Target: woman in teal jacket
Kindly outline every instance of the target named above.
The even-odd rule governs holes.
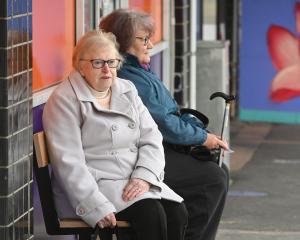
[[[163,136],[164,143],[166,143],[165,148],[166,167],[165,168],[165,181],[180,195],[184,198],[189,214],[189,223],[185,239],[190,240],[213,240],[215,237],[224,206],[228,188],[228,172],[211,161],[201,161],[197,160],[188,154],[177,152],[167,144],[187,145],[194,144],[203,145],[210,149],[220,147],[227,149],[227,144],[214,134],[207,132],[202,122],[187,114],[180,115],[178,105],[157,75],[151,71],[149,66],[150,62],[149,50],[154,46],[150,39],[154,32],[154,25],[153,20],[149,14],[131,10],[122,9],[118,9],[101,20],[100,24],[100,28],[104,30],[115,34],[125,61],[122,67],[118,72],[119,77],[132,81],[138,90],[139,95],[151,114]]]
[[[178,106],[175,100],[171,97],[170,93],[163,84],[156,74],[151,71],[150,68],[147,69],[139,63],[137,57],[127,53],[123,55],[125,58],[125,62],[117,75],[121,78],[127,79],[132,81],[138,90],[139,95],[142,99],[144,104],[146,105],[152,116],[158,125],[160,130],[164,137],[164,141],[173,144],[186,145],[197,144],[202,145],[207,138],[207,132],[202,122],[188,114],[180,115]]]

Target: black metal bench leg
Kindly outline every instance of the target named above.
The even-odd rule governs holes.
[[[113,232],[111,229],[107,228],[103,229],[102,228],[99,232],[99,236],[101,240],[112,240],[112,236]]]
[[[78,240],[92,240],[97,239],[93,237],[95,236],[88,233],[80,233],[78,236]]]
[[[136,238],[136,236],[132,229],[133,228],[116,228],[115,231],[115,235],[116,233],[117,240],[135,240]]]

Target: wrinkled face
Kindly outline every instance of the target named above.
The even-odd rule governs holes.
[[[153,45],[150,39],[149,40],[150,36],[149,33],[143,30],[139,30],[141,31],[137,31],[133,45],[127,50],[127,52],[137,57],[140,64],[149,64],[150,62],[149,50],[153,48]]]
[[[120,61],[114,61],[117,57],[115,51],[110,47],[93,47],[88,49],[87,53],[84,54],[80,61],[80,65],[79,70],[81,74],[85,79],[88,84],[94,89],[98,91],[104,91],[108,89],[114,82],[116,78],[117,74],[117,67]],[[103,61],[107,61],[104,64]]]

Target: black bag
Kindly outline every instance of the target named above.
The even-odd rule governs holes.
[[[219,162],[219,158],[221,150],[219,148],[217,149],[208,149],[207,147],[200,145],[182,145],[172,144],[164,142],[164,147],[168,147],[171,148],[177,152],[190,155],[198,160],[203,161],[212,161],[218,164]]]
[[[212,161],[218,164],[219,164],[219,159],[221,151],[221,149],[220,148],[212,149],[208,149],[207,147],[199,145],[194,145],[196,146],[191,146],[190,153],[190,155],[199,160],[204,161]]]
[[[214,149],[208,149],[207,147],[200,145],[179,145],[167,143],[163,143],[178,152],[188,154],[200,161],[212,161],[218,164],[219,162],[219,158],[221,153],[221,149],[220,148]],[[202,113],[196,110],[187,108],[182,108],[179,114],[183,114],[187,113],[192,115],[201,120],[205,127],[207,127],[209,122],[209,120],[207,116],[206,116]]]
[[[203,123],[205,128],[208,126],[209,122],[209,121],[208,117],[204,114],[194,109],[186,108],[182,108],[181,110],[180,108],[180,112],[179,115],[186,114],[190,114],[197,118],[198,119]]]

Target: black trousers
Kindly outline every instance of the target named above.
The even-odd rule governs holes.
[[[166,200],[154,199],[145,199],[137,202],[132,205],[124,210],[116,214],[116,218],[119,220],[124,220],[129,221],[132,227],[135,234],[136,240],[184,240],[184,236],[187,224],[188,215],[184,203],[179,203],[171,201]]]
[[[228,190],[229,176],[228,170],[225,165],[221,168],[215,163],[211,161],[200,161],[187,154],[177,152],[166,144],[165,149],[166,164],[165,171],[165,178],[164,182],[175,191],[175,192],[183,197],[189,214],[188,223],[185,240],[214,240],[224,207]]]

